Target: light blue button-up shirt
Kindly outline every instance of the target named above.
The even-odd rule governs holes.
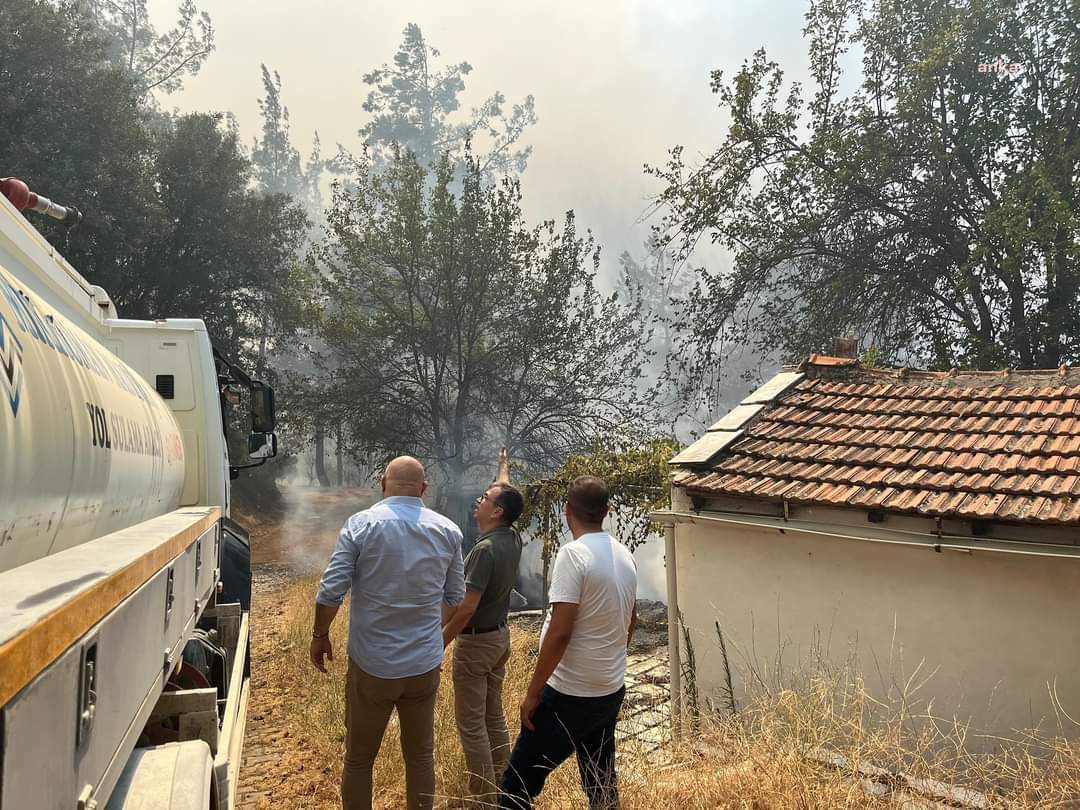
[[[453,521],[425,507],[419,497],[391,496],[349,518],[340,535],[334,552],[322,577],[316,601],[327,606],[340,605],[351,587],[348,653],[354,662],[369,675],[386,679],[413,677],[440,667],[443,656],[441,605],[458,605],[465,596],[462,553],[462,532]]]

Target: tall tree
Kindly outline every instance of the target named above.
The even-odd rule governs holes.
[[[199,10],[193,0],[179,0],[176,23],[168,31],[159,34],[151,20],[146,0],[82,0],[76,4],[90,15],[109,37],[111,58],[133,77],[141,93],[147,94],[153,91],[171,93],[180,89],[185,78],[197,74],[207,58],[215,49],[213,25],[208,14]]]
[[[256,137],[251,154],[251,167],[256,189],[263,195],[283,197],[305,210],[311,225],[321,217],[321,196],[319,186],[324,165],[319,153],[319,140],[316,132],[312,154],[306,165],[302,164],[300,154],[291,142],[289,112],[282,99],[282,82],[279,74],[261,66],[264,95],[258,102],[263,123],[261,139]],[[275,323],[265,319],[261,325],[257,366],[260,369],[266,365],[269,342]],[[300,254],[308,245],[297,245],[297,254],[283,258],[297,272],[306,272],[310,270]],[[277,291],[264,288],[263,295],[269,300],[279,297]]]
[[[433,63],[441,53],[427,43],[419,26],[410,22],[403,31],[403,39],[391,65],[385,64],[365,75],[362,81],[371,88],[362,108],[373,117],[359,132],[365,143],[379,164],[392,160],[392,148],[395,143],[417,155],[420,165],[427,168],[448,151],[455,159],[462,159],[466,143],[473,142],[474,150],[481,150],[479,161],[483,171],[490,176],[524,172],[532,146],[516,147],[525,130],[537,121],[532,94],[506,112],[506,97],[498,90],[472,110],[464,120],[453,120],[461,105],[460,97],[465,88],[465,78],[473,69],[467,61],[449,65],[439,71]]]
[[[282,98],[282,81],[277,71],[272,72],[263,64],[261,70],[264,95],[258,102],[262,121],[262,137],[255,140],[251,154],[254,176],[259,190],[269,194],[285,194],[302,204],[312,220],[321,214],[321,203],[319,185],[324,164],[321,158],[318,134],[315,134],[312,154],[305,166],[298,150],[292,145],[290,129],[289,111]]]
[[[523,220],[519,182],[486,183],[479,162],[468,158],[460,196],[454,196],[455,169],[445,155],[430,177],[412,153],[395,152],[385,171],[363,173],[351,187],[337,189],[329,216],[330,239],[324,254],[336,309],[327,313],[325,338],[341,360],[328,391],[362,447],[383,456],[408,450],[432,464],[439,487],[439,505],[457,520],[467,521],[468,491],[489,471],[498,446],[505,443],[514,457],[536,467],[549,466],[599,434],[611,433],[646,416],[648,401],[636,389],[646,354],[639,302],[599,294],[595,286],[598,252],[590,237],[579,237],[571,213],[560,230],[552,221],[530,229]]]
[[[311,156],[305,165],[291,140],[289,111],[282,97],[282,81],[279,74],[261,65],[263,95],[258,101],[262,122],[262,136],[256,139],[251,153],[254,179],[260,194],[285,196],[303,207],[311,225],[310,239],[298,248],[298,255],[283,257],[294,273],[306,276],[304,288],[314,290],[317,272],[299,253],[309,250],[315,225],[323,217],[320,183],[324,165],[316,132]],[[331,484],[325,469],[325,426],[329,421],[322,399],[309,395],[315,385],[312,356],[326,351],[314,329],[318,316],[313,296],[305,294],[299,299],[306,302],[299,310],[302,315],[285,340],[274,340],[277,323],[270,318],[261,322],[255,369],[261,375],[271,368],[278,372],[278,396],[285,412],[291,415],[284,438],[294,454],[313,443],[317,479],[324,486]],[[271,308],[276,292],[263,289],[267,308]],[[278,471],[271,469],[264,474],[272,478]]]
[[[935,367],[1050,367],[1080,361],[1080,275],[1077,235],[1080,201],[1075,182],[1080,166],[1080,28],[1075,3],[1059,0],[961,0],[957,2],[816,0],[805,17],[813,91],[807,96],[796,83],[785,88],[782,69],[761,50],[729,81],[716,71],[712,86],[731,119],[726,140],[700,167],[687,166],[681,146],[655,174],[667,183],[660,199],[668,235],[687,256],[701,237],[725,246],[732,256],[730,269],[704,272],[683,313],[692,330],[681,352],[698,378],[717,363],[717,344],[740,345],[754,335],[766,352],[776,349],[788,359],[828,346],[835,335],[856,333],[886,361]],[[852,45],[862,52],[862,81],[851,93],[842,90]]]
[[[255,178],[261,190],[270,193],[277,193],[297,196],[302,192],[303,176],[299,151],[291,144],[289,113],[281,98],[282,85],[280,76],[276,71],[272,72],[262,63],[261,70],[264,93],[258,104],[262,120],[262,138],[255,140],[251,154]]]

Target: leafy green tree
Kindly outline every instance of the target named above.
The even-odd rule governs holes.
[[[180,89],[185,78],[197,74],[207,58],[215,49],[213,25],[208,14],[199,10],[193,0],[179,0],[176,25],[160,35],[151,22],[146,0],[83,0],[75,4],[86,12],[108,36],[110,57],[118,65],[123,67],[133,78],[139,91],[145,95],[153,91],[171,93]]]
[[[167,220],[154,186],[153,158],[154,146],[139,100],[125,71],[109,61],[110,42],[96,25],[71,5],[56,6],[42,0],[18,0],[0,4],[0,29],[6,32],[5,46],[0,49],[0,174],[20,176],[38,191],[58,201],[79,207],[85,215],[82,225],[69,232],[42,216],[31,219],[82,273],[123,300],[124,294],[117,284],[131,283],[133,267],[145,252],[150,250]]]
[[[79,207],[85,215],[81,225],[67,233],[40,216],[32,219],[85,276],[108,291],[125,317],[187,316],[204,318],[217,345],[235,356],[251,356],[259,326],[270,319],[279,331],[292,329],[297,319],[293,259],[305,226],[304,213],[283,195],[261,195],[251,189],[251,164],[243,154],[236,132],[223,127],[221,115],[160,116],[151,132],[147,104],[124,67],[114,64],[106,32],[74,6],[22,0],[0,5],[0,27],[9,32],[9,46],[0,51],[0,157],[4,173],[21,176],[42,193]]]
[[[119,289],[129,314],[150,316],[181,312],[203,318],[220,347],[235,356],[251,357],[264,322],[271,320],[276,335],[296,328],[299,315],[295,307],[293,258],[302,240],[307,221],[301,208],[285,195],[263,195],[251,189],[251,164],[241,150],[237,133],[222,127],[222,115],[196,114],[176,117],[169,128],[156,138],[155,183],[169,226],[145,254],[144,263],[133,276],[133,283]]]
[[[781,67],[759,50],[730,81],[714,72],[713,89],[731,118],[726,139],[700,166],[688,167],[681,146],[672,150],[667,165],[652,171],[667,184],[660,198],[667,235],[686,258],[700,239],[708,239],[731,252],[731,268],[703,273],[682,314],[690,329],[680,351],[698,380],[717,364],[722,348],[756,340],[765,354],[775,350],[788,360],[830,346],[834,336],[854,333],[885,362],[935,367],[1054,367],[1080,359],[1080,274],[1076,236],[1080,203],[1075,181],[1080,163],[1080,30],[1075,3],[1059,0],[963,0],[959,2],[826,0],[812,3],[806,16],[812,91],[785,84]],[[861,53],[861,82],[848,93],[844,76],[854,47]]]
[[[0,49],[0,173],[22,176],[36,190],[84,211],[83,223],[68,232],[44,217],[29,218],[85,277],[109,291],[123,317],[191,316],[205,319],[215,345],[254,369],[268,344],[277,351],[295,341],[301,329],[311,323],[315,291],[311,268],[296,259],[307,226],[303,210],[284,194],[265,194],[253,188],[252,165],[244,155],[235,130],[219,115],[166,116],[158,112],[144,85],[133,81],[130,67],[118,62],[110,30],[82,7],[34,0],[14,0],[0,5],[0,26],[8,35],[6,48]],[[274,366],[255,369],[275,383]],[[282,401],[287,419],[291,401]]]
[[[437,505],[465,525],[473,487],[491,472],[498,445],[505,444],[526,467],[548,468],[593,437],[615,433],[647,417],[649,401],[636,390],[647,355],[639,302],[600,294],[595,286],[598,252],[590,237],[579,237],[571,213],[560,230],[552,221],[530,228],[523,220],[519,182],[486,183],[479,162],[468,158],[460,196],[454,196],[455,169],[446,155],[430,176],[411,153],[396,152],[384,172],[366,171],[351,186],[337,189],[329,215],[330,241],[323,253],[335,307],[327,312],[324,338],[340,360],[325,396],[333,400],[360,448],[382,457],[408,451],[430,463],[439,488]]]
[[[525,130],[537,121],[532,94],[506,112],[506,97],[498,90],[470,112],[464,121],[453,120],[461,105],[460,96],[465,89],[465,78],[473,69],[467,61],[449,65],[438,71],[433,62],[441,53],[428,44],[419,26],[410,22],[403,31],[403,39],[391,65],[386,64],[363,76],[364,83],[371,88],[362,108],[373,117],[359,132],[365,143],[379,164],[391,161],[394,143],[413,152],[422,167],[428,168],[447,151],[456,159],[462,160],[466,144],[472,142],[477,149],[483,141],[486,150],[479,159],[482,170],[490,176],[524,172],[532,147],[515,148]]]
[[[650,535],[660,533],[661,528],[650,520],[653,513],[670,507],[670,460],[679,450],[678,444],[670,438],[654,438],[646,441],[607,441],[570,456],[551,474],[531,481],[527,486],[526,508],[518,525],[535,527],[534,539],[542,542],[542,591],[546,605],[551,561],[566,535],[564,515],[567,493],[572,482],[581,475],[592,475],[604,478],[610,493],[610,513],[615,523],[615,535],[633,551],[646,542]]]
[[[479,154],[478,163],[486,181],[491,182],[502,176],[524,172],[532,147],[519,145],[525,130],[537,121],[533,96],[507,109],[507,98],[498,90],[468,112],[462,110],[462,97],[472,66],[466,62],[439,66],[440,52],[427,43],[419,26],[409,23],[403,31],[403,39],[391,64],[385,64],[365,75],[363,81],[370,88],[362,109],[371,116],[359,132],[365,146],[365,157],[358,159],[342,148],[327,167],[343,177],[340,183],[348,189],[354,175],[367,175],[374,166],[380,172],[394,163],[400,150],[412,152],[429,178],[434,178],[436,164],[447,153],[459,181],[469,171],[467,155]],[[325,485],[329,480],[323,465],[323,424],[344,424],[331,399],[317,395],[312,402],[316,423],[316,476]],[[358,467],[369,468],[372,455],[360,439],[352,440],[349,427],[337,435],[351,446],[351,454]],[[318,346],[323,369],[331,372],[345,360],[336,356],[331,346]],[[322,390],[318,381],[311,378],[312,390]],[[326,302],[330,310],[340,305],[335,299]]]

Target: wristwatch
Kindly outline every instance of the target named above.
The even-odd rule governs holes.
[[[329,630],[325,633],[321,634],[316,633],[313,629],[312,634],[312,639],[323,639],[328,638],[329,634]]]

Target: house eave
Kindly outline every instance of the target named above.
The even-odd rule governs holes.
[[[710,510],[692,511],[669,509],[652,513],[651,518],[657,524],[670,526],[697,525],[719,528],[728,527],[755,528],[785,534],[805,534],[845,540],[921,548],[936,552],[980,553],[985,552],[1030,556],[1080,559],[1080,547],[1073,542],[1053,542],[985,536],[976,537],[945,532],[933,533],[883,527],[874,523],[872,531],[851,525],[786,517]]]

